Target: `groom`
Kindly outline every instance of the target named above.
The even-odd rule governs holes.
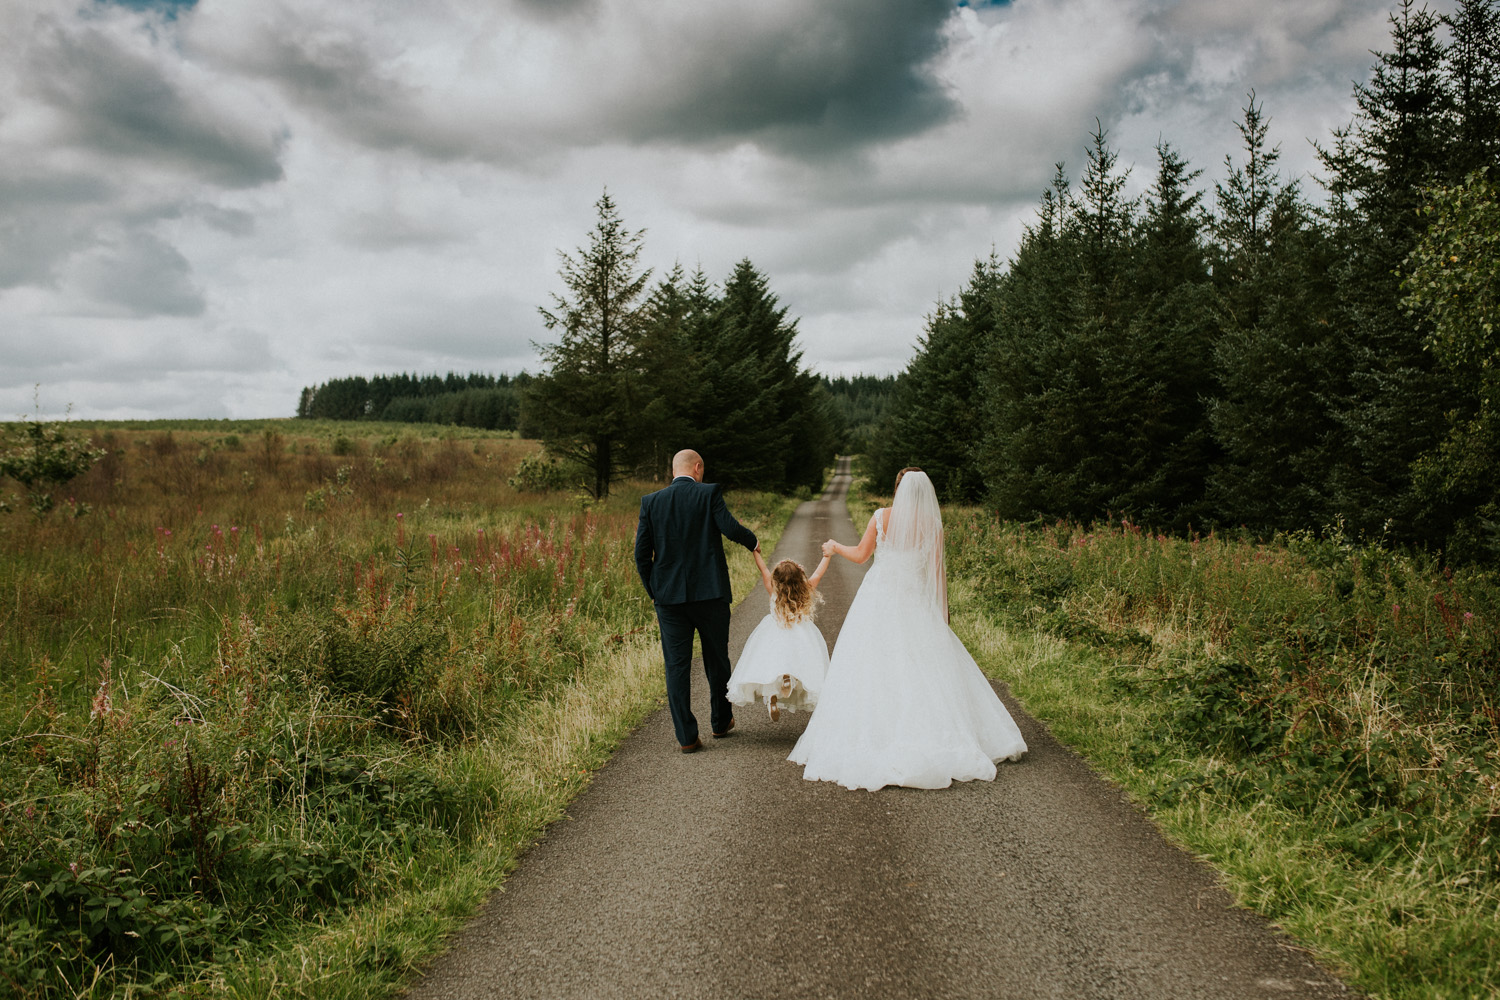
[[[635,551],[638,572],[657,613],[664,656],[668,701],[679,747],[686,754],[702,748],[697,722],[691,710],[690,675],[694,631],[700,636],[705,670],[710,690],[712,736],[726,737],[734,727],[734,716],[726,694],[731,671],[728,653],[731,590],[721,535],[754,551],[760,549],[755,535],[728,513],[719,485],[703,484],[704,462],[694,450],[682,450],[672,460],[673,481],[665,488],[642,497]]]

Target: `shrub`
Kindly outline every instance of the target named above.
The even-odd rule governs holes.
[[[544,453],[538,452],[527,456],[521,460],[514,475],[508,479],[508,485],[519,492],[548,492],[563,489],[576,482],[578,477],[569,474],[569,469],[554,458],[547,457]]]
[[[70,437],[62,424],[31,420],[24,421],[6,435],[4,450],[0,452],[0,474],[14,479],[27,489],[32,510],[40,517],[53,507],[51,493],[41,487],[61,485],[88,471],[105,454],[105,450],[94,446],[90,441]]]

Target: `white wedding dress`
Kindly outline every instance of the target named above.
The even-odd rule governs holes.
[[[852,789],[898,785],[919,788],[944,788],[954,781],[993,780],[999,759],[1017,760],[1027,749],[1018,727],[961,641],[947,625],[941,517],[930,481],[923,472],[909,472],[901,481],[887,522],[876,512],[877,540],[874,559],[845,618],[811,719],[788,759],[804,766],[805,779],[832,781]]]

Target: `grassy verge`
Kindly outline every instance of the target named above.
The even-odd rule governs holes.
[[[401,980],[482,899],[660,695],[654,624],[630,559],[640,483],[600,505],[565,495],[519,494],[505,483],[534,443],[482,432],[430,435],[365,425],[308,428],[291,420],[247,430],[109,427],[94,438],[110,452],[47,517],[12,510],[0,519],[0,829],[0,992],[25,998],[221,994],[268,996],[381,995]],[[731,509],[772,542],[794,505],[781,497],[732,495]],[[756,575],[749,555],[731,556],[736,588],[748,590]]]
[[[998,524],[973,510],[947,512],[954,627],[989,673],[1007,681],[1028,710],[1144,806],[1167,834],[1216,866],[1239,901],[1277,922],[1354,986],[1374,997],[1431,1000],[1500,995],[1500,750],[1495,682],[1500,664],[1500,589],[1489,572],[1459,573],[1340,537],[1291,537],[1267,544],[1213,537],[1177,540],[1151,536],[1131,524],[1027,526]]]

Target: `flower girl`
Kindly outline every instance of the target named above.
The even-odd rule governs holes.
[[[814,708],[829,660],[825,639],[813,621],[813,610],[818,597],[815,591],[831,560],[826,554],[809,577],[798,563],[786,558],[769,570],[758,549],[753,553],[771,600],[771,610],[748,638],[728,684],[728,699],[735,705],[752,705],[758,697],[764,699],[772,722],[779,720],[782,710],[794,711]]]

